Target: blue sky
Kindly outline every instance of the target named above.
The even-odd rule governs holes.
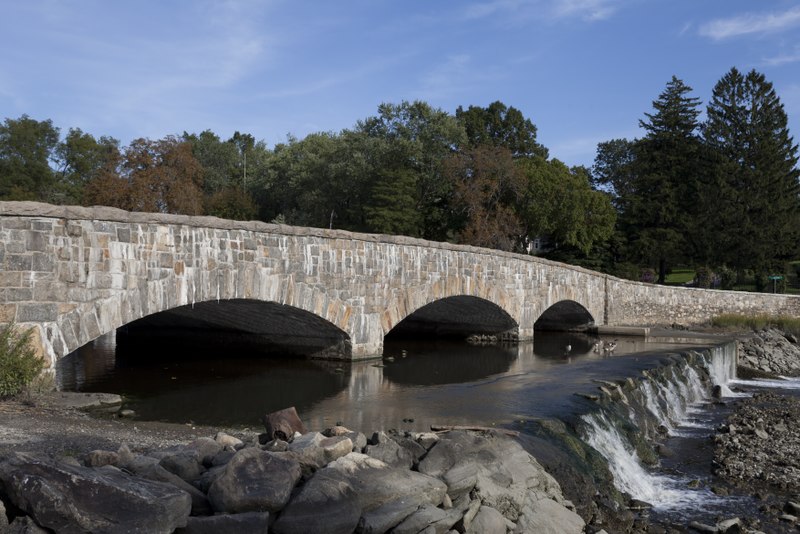
[[[311,1],[291,0],[169,0],[125,2],[102,0],[0,0],[0,119],[27,114],[38,120],[50,119],[65,132],[73,126],[97,136],[110,134],[126,144],[135,138],[211,130],[226,139],[236,130],[249,133],[273,146],[290,134],[300,138],[314,131],[339,131],[376,112],[379,103],[419,99],[452,113],[458,106],[487,105],[497,99],[520,110],[538,126],[540,140],[553,156],[569,164],[592,164],[598,141],[640,135],[638,124],[673,74],[684,80],[705,105],[714,85],[733,65],[746,72],[755,67],[772,82],[788,113],[793,137],[800,136],[800,2],[784,0],[404,0]]]

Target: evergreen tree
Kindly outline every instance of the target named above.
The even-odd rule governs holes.
[[[695,200],[699,192],[698,168],[701,144],[697,135],[700,100],[688,95],[693,90],[674,75],[666,88],[653,103],[654,113],[645,113],[646,120],[641,120],[640,125],[646,132],[646,136],[635,144],[633,168],[630,173],[631,182],[620,221],[623,229],[628,234],[632,251],[638,260],[658,267],[658,283],[664,283],[668,265],[673,262],[682,260],[691,255]]]
[[[739,270],[750,267],[762,272],[776,268],[778,262],[796,254],[800,227],[800,206],[798,180],[798,148],[789,134],[786,113],[770,82],[754,70],[745,76],[733,67],[714,87],[712,99],[707,107],[707,120],[703,128],[704,141],[716,154],[714,169],[716,192],[712,209],[717,215],[715,221],[724,261]]]

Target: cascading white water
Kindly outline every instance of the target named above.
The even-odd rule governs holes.
[[[724,345],[712,348],[711,353],[710,361],[706,360],[707,368],[713,384],[721,387],[723,396],[737,396],[729,388],[727,383],[736,378],[737,352],[737,347],[735,343],[728,343]]]
[[[635,498],[649,502],[657,509],[676,510],[688,504],[707,503],[717,498],[707,490],[687,490],[687,481],[652,473],[643,466],[632,444],[612,425],[612,419],[601,411],[582,416],[586,424],[585,441],[599,452],[607,460],[617,488]],[[688,424],[693,425],[689,420],[692,407],[710,397],[709,386],[702,381],[699,373],[688,362],[666,369],[659,379],[647,377],[638,383],[643,403],[642,407],[673,435],[678,427]],[[695,360],[704,367],[714,385],[724,386],[735,377],[736,363],[736,347],[733,342],[723,346],[710,349],[707,356],[702,355]],[[635,422],[634,416],[629,415],[631,422]],[[731,390],[724,387],[723,392]]]

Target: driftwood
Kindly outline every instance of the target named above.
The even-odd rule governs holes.
[[[467,431],[495,431],[510,436],[515,437],[519,436],[519,431],[508,430],[500,428],[477,426],[442,425],[431,425],[431,430],[435,432],[444,432],[460,430]]]

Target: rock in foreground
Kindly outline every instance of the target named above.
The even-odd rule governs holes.
[[[26,514],[15,518],[11,528],[34,524],[59,532],[240,532],[249,528],[285,534],[315,532],[322,533],[380,532],[411,533],[427,532],[582,533],[584,522],[561,493],[558,483],[512,438],[491,432],[455,431],[437,435],[429,433],[383,433],[370,445],[345,429],[340,429],[336,438],[325,438],[316,433],[297,435],[292,445],[274,440],[260,445],[256,438],[239,449],[217,446],[209,438],[142,457],[134,455],[124,446],[115,454],[94,451],[86,457],[84,467],[16,452],[0,464],[0,497]],[[388,450],[393,458],[409,457],[410,461],[386,463]],[[207,506],[197,505],[209,500],[216,514]],[[165,466],[180,474],[166,473]],[[149,467],[133,471],[130,466]],[[186,465],[191,458],[197,465]],[[151,476],[156,469],[162,476]],[[339,450],[346,444],[351,450]]]

